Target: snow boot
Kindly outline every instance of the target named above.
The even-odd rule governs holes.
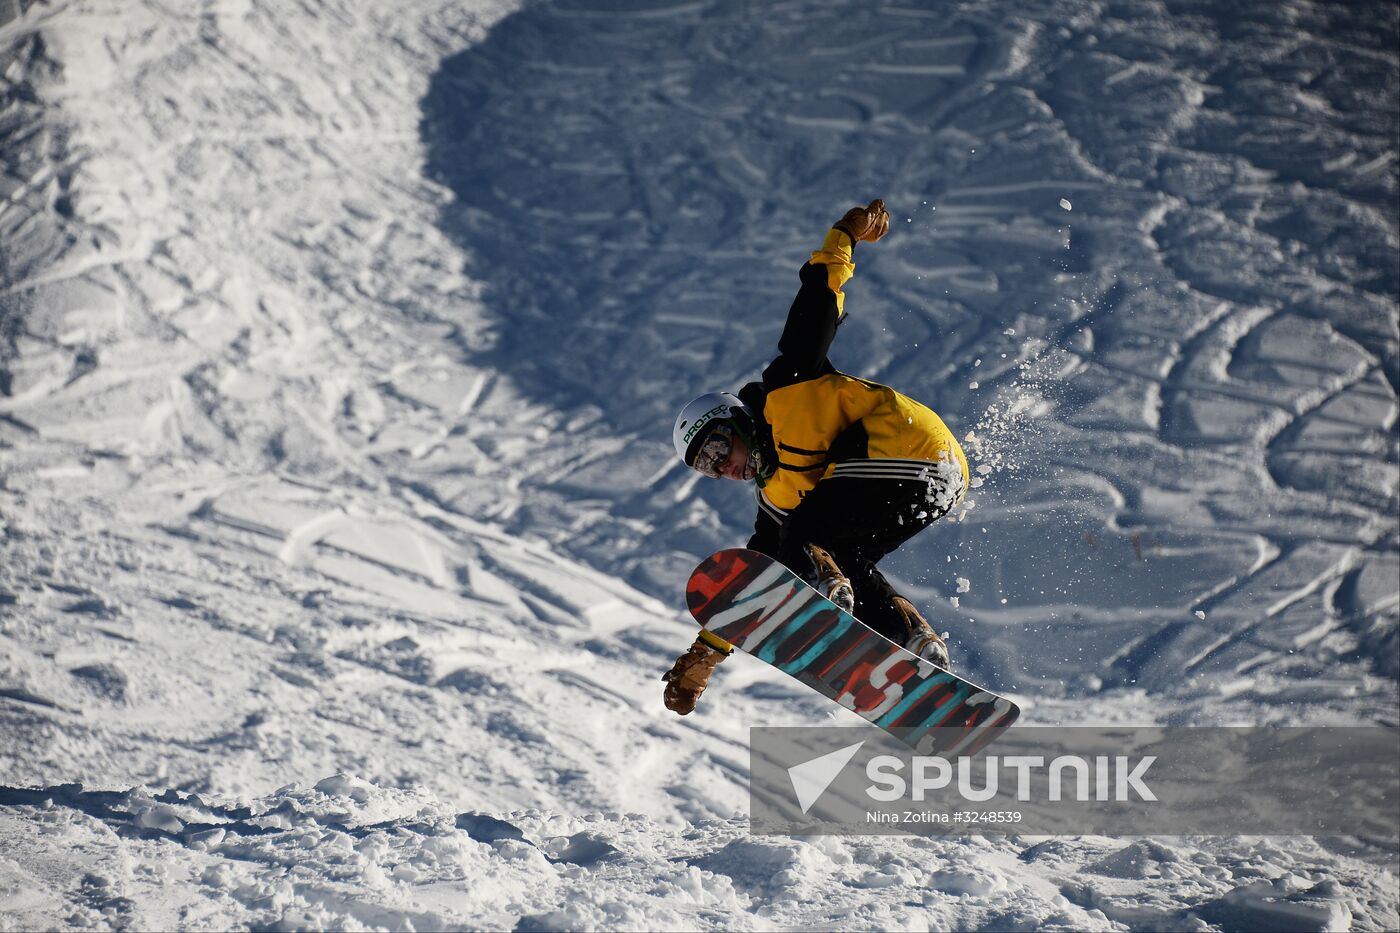
[[[664,694],[664,703],[667,708],[681,715],[686,715],[694,710],[696,703],[708,684],[709,679],[716,666],[733,651],[733,646],[707,631],[702,630],[690,648],[678,658],[672,668],[662,678],[666,683]]]
[[[902,596],[895,596],[892,601],[894,606],[903,618],[908,635],[905,646],[910,652],[927,660],[945,670],[951,670],[951,664],[945,640],[929,624],[908,599]]]
[[[808,577],[814,588],[833,603],[848,613],[854,614],[855,596],[852,585],[831,556],[826,550],[816,545],[808,544],[806,550],[814,568],[814,574]]]

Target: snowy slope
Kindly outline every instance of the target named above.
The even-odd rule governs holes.
[[[92,791],[73,785],[7,793],[0,817],[0,882],[11,927],[166,928],[440,929],[956,929],[1079,931],[1126,929],[1322,930],[1395,928],[1394,873],[1359,860],[1336,841],[1264,839],[996,839],[774,838],[749,836],[740,821],[697,821],[683,830],[668,830],[645,816],[601,811],[577,815],[533,810],[499,813],[459,812],[418,791],[383,788],[338,774],[309,787],[294,787],[232,805],[170,791]]]
[[[881,194],[897,209],[895,235],[862,253],[835,362],[929,400],[964,436],[985,480],[964,520],[929,531],[890,564],[954,636],[965,669],[1020,696],[1033,722],[1396,722],[1400,550],[1397,540],[1397,29],[1394,11],[1266,4],[1226,16],[1207,6],[988,5],[933,11],[886,5],[607,4],[206,2],[186,7],[76,0],[35,6],[0,28],[0,722],[0,927],[1057,928],[1385,929],[1397,926],[1395,849],[1351,840],[772,840],[745,835],[748,726],[848,721],[757,661],[727,662],[700,712],[681,720],[661,708],[657,677],[691,636],[679,595],[685,571],[709,549],[744,539],[751,506],[739,490],[701,487],[670,462],[672,411],[696,392],[749,378],[770,354],[805,251],[847,204]]]

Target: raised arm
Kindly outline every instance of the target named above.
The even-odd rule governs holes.
[[[854,273],[853,251],[857,241],[875,242],[888,232],[889,216],[882,200],[876,199],[867,206],[852,208],[828,232],[820,249],[814,251],[800,272],[801,286],[791,306],[778,347],[780,355],[764,373],[764,382],[770,389],[812,377],[830,368],[827,353],[844,313],[844,285]]]

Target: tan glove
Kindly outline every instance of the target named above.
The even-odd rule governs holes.
[[[855,241],[875,242],[882,238],[889,231],[889,214],[882,199],[877,198],[865,207],[854,207],[832,226],[845,232]]]
[[[697,700],[704,690],[714,669],[733,650],[725,651],[713,646],[706,639],[707,632],[702,632],[689,649],[677,659],[672,668],[662,678],[666,683],[664,702],[667,708],[684,716],[694,710]]]

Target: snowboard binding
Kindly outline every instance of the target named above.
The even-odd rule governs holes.
[[[908,635],[905,646],[908,651],[931,662],[944,670],[951,671],[951,663],[945,639],[937,633],[918,611],[909,600],[901,596],[895,596],[893,602],[895,607],[903,617]]]
[[[854,614],[855,598],[853,586],[827,551],[817,545],[809,544],[805,546],[814,569],[808,580],[815,589],[830,601],[847,613]]]

